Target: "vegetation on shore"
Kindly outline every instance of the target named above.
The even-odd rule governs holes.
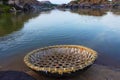
[[[8,5],[6,5],[0,4],[0,13],[4,13],[9,12],[9,11],[12,7]]]

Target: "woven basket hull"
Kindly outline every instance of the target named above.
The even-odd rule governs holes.
[[[57,76],[55,77],[69,76],[78,75],[75,73],[79,73],[79,74],[85,71],[93,64],[97,57],[97,52],[89,48],[83,47],[85,46],[71,45],[59,45],[55,46],[51,46],[43,48],[38,49],[31,52],[27,55],[25,56],[24,61],[29,68],[38,73],[49,76]]]
[[[90,65],[81,70],[78,70],[74,72],[68,73],[64,73],[61,75],[57,73],[53,73],[47,72],[48,73],[41,71],[37,71],[30,69],[35,72],[39,75],[42,75],[46,77],[54,77],[58,78],[59,77],[63,78],[66,77],[64,78],[69,77],[77,76],[83,73],[89,69],[92,65]]]

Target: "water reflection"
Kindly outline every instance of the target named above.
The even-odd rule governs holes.
[[[106,15],[108,11],[109,13],[110,11],[114,14],[116,15],[120,15],[120,10],[118,9],[110,9],[112,10],[104,9],[73,9],[69,10],[73,13],[76,13],[82,15],[95,16],[99,17],[102,16]]]
[[[26,34],[28,35],[24,34],[27,33],[27,30],[23,31],[25,30],[23,29],[25,25],[25,24],[29,23],[29,20],[32,20],[37,17],[41,15],[42,14],[48,14],[52,11],[45,11],[43,12],[28,13],[14,14],[5,14],[1,15],[0,14],[1,18],[0,20],[2,24],[0,24],[0,54],[5,52],[1,52],[3,51],[6,51],[11,49],[9,48],[16,47],[16,45],[18,45],[24,42],[24,41],[22,42],[22,36],[23,37],[25,36],[26,37],[30,35],[31,34]],[[27,28],[30,28],[31,24],[30,26]],[[34,25],[31,26],[34,27]],[[36,22],[38,22],[37,20]]]
[[[24,25],[24,23],[28,21],[30,19],[39,15],[39,13],[34,14],[32,13],[23,13],[19,14],[1,14],[0,17],[0,37],[4,36],[13,32],[16,31],[20,30]]]
[[[24,23],[28,21],[30,19],[38,16],[40,13],[23,13],[19,14],[15,15],[17,14],[1,14],[0,17],[0,37],[4,36],[13,32],[16,31],[20,30],[24,25]],[[76,13],[81,15],[96,16],[98,17],[106,15],[108,11],[110,11],[114,14],[119,16],[120,14],[120,10],[116,9],[109,10],[101,9],[103,10],[99,9],[73,9],[69,11],[73,12],[71,13]],[[50,11],[46,11],[44,12],[40,12],[44,14],[45,13],[46,14],[50,14]],[[64,8],[62,11],[66,11]]]
[[[98,51],[100,55],[98,63],[111,65],[115,66],[119,66],[120,64],[120,63],[118,63],[120,60],[119,55],[120,57],[120,48],[119,50],[120,44],[120,40],[119,36],[120,32],[120,16],[113,13],[116,12],[120,12],[117,10],[113,11],[113,10],[107,12],[107,10],[75,10],[71,11],[67,10],[59,11],[61,10],[52,10],[54,11],[41,12],[37,14],[35,13],[25,13],[15,15],[11,15],[7,16],[1,15],[0,22],[3,24],[0,24],[2,26],[0,29],[1,36],[0,39],[0,65],[5,65],[8,69],[7,65],[11,64],[14,67],[9,67],[10,68],[14,69],[15,66],[17,69],[23,67],[24,63],[23,62],[23,58],[26,53],[37,48],[52,45],[66,44],[70,44],[83,45],[89,47]],[[16,60],[17,59],[19,59],[19,63],[23,65],[21,66],[20,66]],[[7,59],[11,60],[11,63],[9,63]],[[108,59],[105,62],[104,59]],[[7,22],[8,23],[10,24],[8,26]],[[6,27],[8,28],[4,28],[4,26]],[[10,28],[10,33],[9,31]]]
[[[95,9],[74,9],[72,10],[71,11],[71,12],[80,14],[81,15],[96,16],[99,16],[97,17],[105,15],[107,11],[108,10]]]
[[[110,11],[114,13],[112,14],[118,15],[119,17],[120,13],[120,9],[113,9]]]

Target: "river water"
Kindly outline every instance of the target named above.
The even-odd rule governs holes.
[[[29,52],[35,49],[47,46],[54,45],[65,44],[78,45],[82,45],[91,48],[95,50],[99,53],[99,56],[96,62],[96,64],[97,64],[120,68],[120,14],[119,10],[91,10],[85,9],[87,10],[55,10],[42,12],[36,13],[28,13],[8,14],[1,14],[0,17],[0,66],[2,70],[22,70],[26,69],[26,67],[23,61],[24,56]]]

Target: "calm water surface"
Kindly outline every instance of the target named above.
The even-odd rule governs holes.
[[[13,14],[6,14],[0,15],[0,65],[2,70],[11,69],[15,70],[15,69],[19,70],[27,68],[26,67],[23,62],[23,57],[29,52],[37,48],[52,45],[66,44],[81,45],[89,47],[95,50],[99,53],[99,57],[96,63],[97,64],[98,64],[120,68],[120,12],[116,10],[107,11],[105,10],[99,11],[101,10],[76,10],[68,11],[70,10],[65,11],[59,10],[54,10],[45,12],[37,13],[23,13],[15,15]]]

